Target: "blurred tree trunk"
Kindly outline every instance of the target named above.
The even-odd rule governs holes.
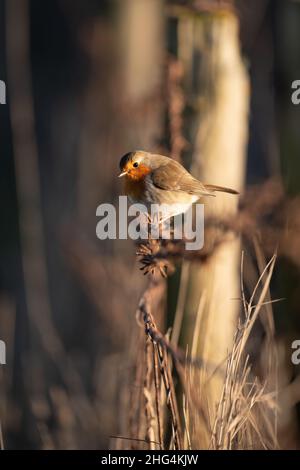
[[[164,44],[164,16],[163,12],[164,0],[121,0],[119,4],[120,35],[119,40],[119,59],[121,68],[122,84],[122,98],[124,98],[124,114],[127,118],[128,125],[126,126],[128,143],[133,146],[129,150],[140,148],[153,151],[161,136],[163,118],[162,107],[162,86],[164,55],[165,51]]]
[[[179,16],[178,31],[178,54],[185,67],[187,98],[193,109],[190,140],[194,145],[191,155],[192,159],[191,172],[203,182],[234,188],[240,192],[243,188],[246,158],[246,151],[248,124],[249,88],[248,77],[240,53],[238,20],[232,12],[214,12]],[[193,344],[197,344],[197,352],[208,363],[218,365],[224,361],[231,347],[240,304],[236,299],[240,297],[239,267],[240,261],[240,242],[232,238],[220,246],[206,264],[192,266],[187,297],[184,343],[190,342],[193,336]],[[236,212],[239,197],[218,193],[216,198],[205,198],[205,220],[212,216],[218,218],[226,217]],[[206,391],[211,423],[213,421],[222,383],[221,376],[217,374],[207,385]],[[218,234],[208,228],[205,232],[205,246],[213,244]],[[202,445],[207,446],[209,436],[203,428]],[[198,327],[195,332],[196,314]],[[197,309],[202,298],[201,309]]]
[[[120,0],[112,3],[109,18],[101,15],[90,18],[88,23],[82,25],[79,30],[80,44],[89,64],[89,72],[81,103],[83,114],[80,137],[78,180],[78,210],[79,226],[84,227],[85,234],[95,234],[95,209],[102,202],[114,202],[121,193],[122,180],[117,179],[119,159],[125,153],[136,148],[153,148],[161,131],[162,113],[160,96],[163,60],[163,0]],[[98,399],[100,415],[108,417],[102,423],[104,436],[112,434],[111,428],[118,425],[121,435],[128,436],[128,422],[123,400],[132,393],[130,388],[128,394],[126,388],[132,377],[128,378],[128,356],[123,354],[123,348],[139,331],[133,315],[144,280],[135,267],[134,247],[131,240],[105,240],[96,246],[107,277],[103,291],[100,284],[98,290],[100,319],[109,319],[109,331],[102,340],[103,330],[99,331],[101,350],[99,347],[99,363],[97,373],[99,377],[107,377],[107,351],[111,351],[111,341],[118,345],[118,353],[111,358],[110,368],[118,368],[121,361],[125,374],[113,374],[108,387],[100,387]],[[124,391],[118,398],[119,402],[111,391],[120,390]],[[115,410],[119,403],[121,412],[116,415]],[[121,445],[129,443],[121,440]],[[109,270],[108,264],[115,267]],[[163,313],[163,307],[158,310]]]
[[[163,12],[164,0],[119,0],[118,5],[118,35],[119,91],[119,114],[116,118],[118,128],[122,129],[122,136],[123,154],[131,150],[140,149],[155,151],[162,135],[164,114],[164,102],[162,98],[162,82],[165,51],[164,38],[164,16]],[[156,373],[152,360],[151,344],[147,341],[145,353],[145,332],[134,325],[130,335],[132,342],[130,365],[134,370],[134,376],[129,375],[126,363],[120,378],[123,382],[120,387],[123,391],[123,400],[121,404],[119,416],[120,426],[120,434],[135,439],[143,439],[147,437],[151,440],[160,441],[160,432],[156,422],[149,410],[156,410],[155,393],[154,385],[150,379]],[[163,281],[159,288],[161,295],[156,300],[154,311],[155,320],[160,327],[164,322],[165,300],[165,285]],[[144,446],[134,441],[119,440],[114,443],[117,448],[128,448]],[[124,258],[124,241],[116,242],[117,249]],[[136,380],[138,387],[131,387]],[[130,278],[125,285],[129,282],[137,282]],[[123,405],[127,400],[127,406]],[[133,242],[129,241],[131,247]]]

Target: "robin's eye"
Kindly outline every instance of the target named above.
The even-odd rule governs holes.
[[[140,165],[139,164],[138,162],[134,162],[133,165],[134,168],[136,168]]]

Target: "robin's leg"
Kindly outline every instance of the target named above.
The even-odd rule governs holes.
[[[140,215],[140,220],[144,227],[147,226],[148,237],[156,239],[160,238],[160,235],[162,227],[162,219],[161,219],[159,214],[157,213],[151,213],[145,212],[141,214]]]
[[[170,240],[173,238],[174,232],[172,222],[172,215],[170,218],[170,215],[166,214],[161,214],[158,220],[157,225],[157,229],[159,234],[159,238],[160,238],[164,240]]]
[[[171,215],[165,212],[157,211],[155,212],[151,212],[151,217],[148,213],[148,220],[150,232],[152,237],[156,239],[172,239],[174,232],[173,228],[171,224]]]
[[[145,212],[145,216],[148,224],[151,225],[152,223],[151,215],[147,212],[146,214]]]
[[[173,240],[174,238],[174,220],[173,216],[167,215],[161,219],[161,225],[162,233],[166,234],[163,236],[168,239]]]
[[[144,229],[149,235],[149,227],[151,224],[151,218],[148,212],[142,212],[140,215],[140,222]]]

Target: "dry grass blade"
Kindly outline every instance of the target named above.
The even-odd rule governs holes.
[[[246,350],[246,345],[256,320],[267,295],[276,259],[275,254],[263,269],[248,303],[245,298],[243,284],[241,287],[243,304],[245,311],[245,322],[239,328],[236,333],[232,351],[228,357],[225,380],[214,425],[210,448],[215,449],[243,449],[253,447],[266,449],[269,448],[277,448],[276,430],[270,418],[275,413],[276,405],[271,394],[266,392],[266,383],[261,384],[260,380],[256,377],[252,377],[252,370]],[[257,304],[253,306],[254,298],[260,287],[261,289]],[[243,268],[243,257],[241,265]]]

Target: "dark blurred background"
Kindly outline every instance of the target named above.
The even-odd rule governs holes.
[[[0,106],[1,130],[1,168],[0,199],[2,223],[0,234],[0,337],[7,345],[7,364],[0,366],[0,417],[5,447],[10,449],[29,448],[107,448],[110,435],[116,435],[122,427],[120,409],[125,398],[121,392],[132,352],[130,334],[136,327],[134,312],[145,281],[137,271],[133,243],[123,241],[101,242],[95,238],[96,208],[101,202],[115,202],[120,192],[120,183],[117,178],[119,158],[131,149],[140,148],[169,153],[179,147],[185,161],[190,163],[190,146],[171,141],[168,108],[173,70],[184,92],[185,70],[180,63],[178,29],[183,7],[208,9],[222,2],[170,1],[152,0],[44,0],[0,0],[0,78],[7,84],[7,104]],[[241,52],[250,80],[249,137],[247,151],[246,185],[260,184],[272,176],[282,176],[287,193],[294,196],[300,189],[300,107],[291,103],[291,83],[300,78],[300,2],[288,0],[239,0],[234,7],[239,21]],[[274,282],[275,297],[286,297],[286,302],[277,306],[275,312],[279,334],[296,339],[300,336],[299,303],[299,266],[283,259]],[[188,119],[191,113],[188,100],[182,105],[182,115]],[[189,142],[191,137],[182,124],[182,132]],[[171,67],[175,62],[179,68],[178,76]]]

